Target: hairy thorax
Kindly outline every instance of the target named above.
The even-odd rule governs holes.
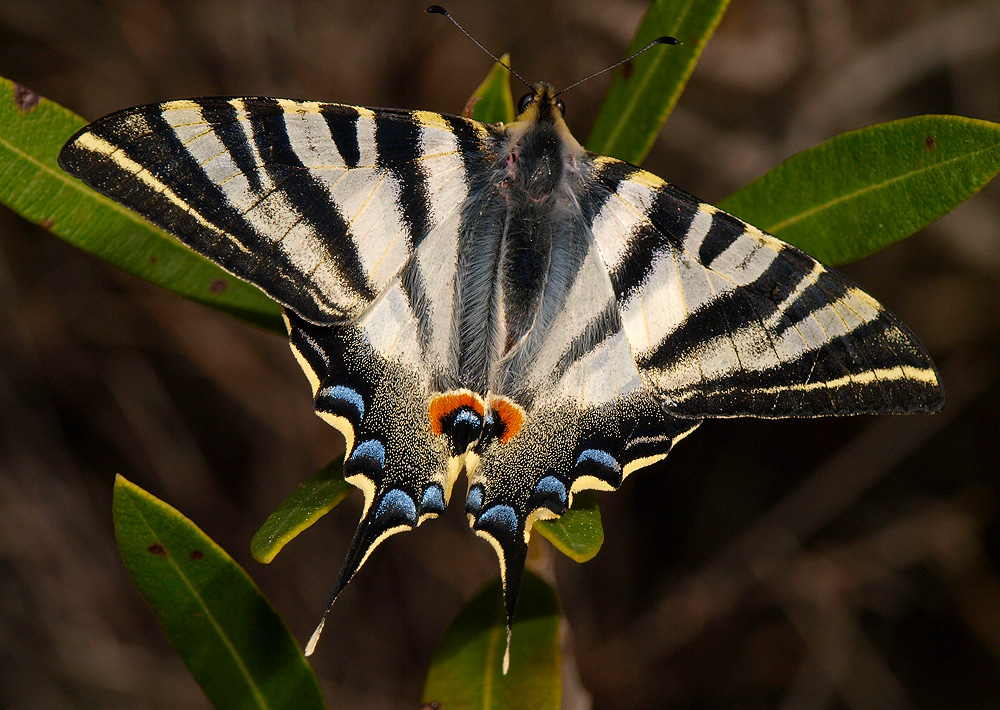
[[[509,140],[503,158],[504,179],[499,182],[506,207],[502,226],[497,275],[499,326],[497,353],[491,384],[507,391],[516,390],[526,367],[544,339],[557,313],[561,311],[580,260],[585,256],[589,239],[577,199],[582,188],[581,159],[564,141],[554,125],[537,122],[526,132]]]
[[[564,304],[592,237],[578,202],[593,166],[560,118],[535,116],[512,123],[496,131],[485,170],[473,184],[463,212],[456,293],[457,365],[460,386],[479,393],[515,396],[521,406],[529,405],[532,395],[526,374]]]

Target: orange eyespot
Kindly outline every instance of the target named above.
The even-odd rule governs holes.
[[[505,398],[500,397],[492,400],[491,407],[501,423],[499,439],[501,443],[505,444],[519,432],[525,420],[525,412],[519,405]]]
[[[430,399],[428,408],[431,433],[437,435],[444,433],[443,420],[450,414],[462,407],[468,407],[475,411],[480,417],[484,416],[485,407],[482,399],[474,393],[468,390],[458,390],[434,396]]]

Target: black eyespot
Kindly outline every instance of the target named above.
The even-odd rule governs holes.
[[[517,106],[517,113],[519,114],[525,111],[531,104],[534,100],[535,94],[532,92],[523,95],[519,100]]]
[[[566,112],[566,108],[564,102],[560,99],[556,99],[556,107],[559,111],[561,115],[565,116]]]

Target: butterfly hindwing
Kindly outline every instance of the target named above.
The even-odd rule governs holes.
[[[210,99],[171,102],[124,110],[93,123],[71,139],[60,154],[60,165],[104,194],[138,212],[239,277],[253,283],[300,316],[316,323],[344,322],[359,314],[398,273],[421,242],[463,202],[467,193],[462,153],[488,136],[485,127],[472,121],[430,113],[262,98]]]
[[[509,619],[511,619],[532,526],[539,520],[558,518],[572,505],[574,496],[582,490],[616,491],[628,474],[664,459],[675,443],[699,426],[700,420],[667,416],[655,401],[639,388],[605,403],[588,406],[585,399],[556,390],[538,398],[526,413],[517,434],[508,438],[488,436],[466,460],[470,488],[465,507],[474,531],[493,545],[500,560]]]
[[[693,197],[650,174],[602,155],[595,160],[596,177],[613,195],[594,222],[593,235],[604,256],[616,294],[621,321],[644,381],[669,413],[691,417],[757,416],[762,417],[812,416],[872,412],[934,411],[941,406],[942,396],[932,360],[901,321],[849,281],[797,249]]]
[[[442,514],[449,501],[465,450],[456,452],[448,439],[431,430],[427,405],[433,395],[427,370],[423,367],[416,317],[399,279],[393,281],[354,324],[337,327],[315,325],[291,313],[286,314],[292,350],[312,383],[316,413],[344,435],[346,443],[344,478],[364,493],[364,509],[326,611],[372,552],[386,538]],[[308,648],[314,647],[321,625]]]

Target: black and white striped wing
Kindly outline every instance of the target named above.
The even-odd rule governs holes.
[[[109,197],[142,215],[237,276],[252,283],[303,318],[316,323],[346,322],[360,313],[399,273],[420,243],[437,228],[457,222],[456,211],[467,195],[460,154],[464,143],[477,144],[487,133],[482,124],[428,112],[361,108],[343,105],[262,98],[211,99],[172,101],[121,111],[89,125],[69,141],[58,158],[62,168]]]
[[[411,529],[444,511],[466,453],[430,427],[428,408],[438,378],[448,379],[452,291],[458,257],[461,211],[468,194],[468,155],[482,153],[491,134],[484,124],[428,112],[378,109],[261,98],[183,100],[126,110],[97,121],[73,137],[60,154],[60,164],[69,173],[160,226],[240,278],[255,284],[284,306],[292,349],[311,384],[317,413],[346,437],[345,479],[363,491],[366,506],[332,596],[338,595],[376,546],[392,534]]]
[[[646,387],[671,415],[696,418],[738,416],[781,417],[933,411],[942,407],[943,394],[934,365],[926,351],[901,321],[844,277],[795,248],[679,190],[651,174],[614,159],[597,156],[595,177],[612,193],[593,221],[593,235],[611,276],[623,328]]]

